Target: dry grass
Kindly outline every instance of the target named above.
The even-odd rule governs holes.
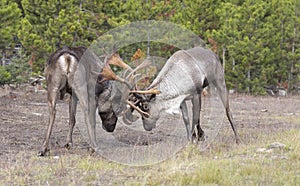
[[[235,97],[232,102],[235,117],[239,124],[239,132],[244,142],[239,145],[233,144],[233,136],[228,124],[222,129],[220,134],[214,143],[205,152],[200,152],[197,145],[191,144],[187,146],[173,157],[161,163],[149,166],[140,167],[136,167],[121,165],[117,163],[110,162],[96,154],[90,155],[86,150],[76,149],[69,151],[62,150],[56,155],[42,158],[36,157],[37,149],[19,149],[19,151],[13,151],[0,161],[0,185],[300,185],[300,123],[299,110],[294,110],[292,114],[285,114],[276,110],[270,103],[270,98],[266,99],[266,104],[259,104],[259,102],[265,98],[242,97]],[[274,142],[279,142],[287,145],[283,148],[268,150],[269,145]],[[243,103],[249,100],[257,102],[257,106],[252,106],[248,108]],[[300,105],[300,99],[294,98],[291,103]],[[266,151],[257,151],[261,148],[266,148]],[[268,108],[267,112],[260,110]],[[290,103],[290,98],[285,98]],[[292,109],[285,112],[290,113]],[[248,110],[246,115],[244,110]]]
[[[269,134],[269,136],[262,136],[254,143],[243,145],[234,145],[228,148],[228,145],[220,143],[214,145],[204,153],[200,153],[195,145],[189,145],[174,157],[162,163],[155,165],[143,167],[132,167],[106,161],[97,155],[90,155],[86,154],[80,155],[66,153],[58,157],[54,156],[43,158],[39,158],[30,152],[20,151],[16,156],[17,162],[6,162],[1,165],[0,178],[0,185],[92,185],[99,184],[151,185],[299,185],[300,181],[300,145],[300,130],[289,130],[279,134]],[[282,149],[275,149],[269,152],[257,152],[257,149],[263,147],[267,148],[269,144],[273,142],[272,138],[287,145]]]

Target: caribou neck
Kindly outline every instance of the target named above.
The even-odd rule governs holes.
[[[195,58],[193,54],[188,51],[181,50],[177,52],[170,58],[168,60],[165,65],[157,76],[157,77],[148,88],[156,87],[162,93],[157,96],[162,98],[160,99],[172,99],[184,95],[187,97],[191,95],[197,94],[201,93],[204,81],[206,77],[205,71],[205,67]]]

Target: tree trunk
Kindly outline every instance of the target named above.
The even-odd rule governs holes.
[[[294,63],[295,47],[295,43],[296,31],[296,27],[294,27],[293,37],[292,46],[292,58],[291,63],[290,70],[288,78],[288,91],[290,91],[292,89],[293,85],[292,79],[293,79]]]
[[[251,77],[250,66],[247,73],[247,77],[250,83],[250,81],[251,81]],[[248,89],[248,93],[250,93],[251,89],[251,87],[249,82]]]
[[[6,57],[5,52],[6,54],[5,49],[6,48],[2,49],[2,57],[1,62],[2,60],[2,66],[5,66],[5,61]]]
[[[226,58],[225,56],[226,52],[226,47],[222,46],[222,49],[223,53],[222,51],[223,65],[223,69],[225,75],[225,69],[226,61],[225,57]]]

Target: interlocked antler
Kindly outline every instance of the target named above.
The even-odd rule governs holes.
[[[137,89],[136,85],[139,80],[136,81],[137,77],[140,74],[136,74],[137,71],[146,67],[150,65],[150,61],[146,60],[135,68],[136,69],[132,69],[130,66],[123,62],[123,61],[118,54],[115,54],[110,57],[108,61],[107,62],[107,57],[105,60],[105,64],[100,74],[107,80],[115,80],[125,84],[129,89],[129,93],[142,94],[158,94],[161,92],[154,88],[149,90],[133,90],[133,88]],[[111,65],[113,65],[118,66],[127,70],[130,72],[125,78],[120,77],[113,72],[110,66]],[[130,107],[136,110],[141,114],[146,117],[150,117],[149,113],[143,111],[137,106],[138,102],[134,103],[127,99],[126,102]]]
[[[150,65],[150,61],[146,60],[135,68],[136,69],[133,69],[122,60],[118,54],[115,54],[111,56],[109,60],[105,59],[105,65],[101,73],[101,74],[105,79],[110,80],[115,80],[126,84],[130,90],[130,94],[131,93],[150,94],[158,94],[161,92],[154,88],[149,90],[131,90],[136,85],[138,81],[134,82],[134,81],[139,74],[135,74],[138,70],[142,69]],[[130,72],[126,77],[125,79],[118,76],[113,72],[109,65],[111,65],[109,64],[121,67],[130,71]],[[139,79],[138,80],[145,78],[143,77]]]

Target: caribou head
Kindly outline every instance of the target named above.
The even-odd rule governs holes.
[[[140,81],[146,77],[138,77],[141,75],[137,73],[140,69],[147,68],[150,64],[150,62],[146,60],[134,69],[133,69],[125,63],[123,62],[121,58],[115,58],[115,60],[111,60],[105,64],[100,74],[104,77],[105,80],[114,80],[120,82],[124,85],[121,91],[122,92],[116,95],[122,95],[122,97],[118,99],[119,106],[126,104],[127,106],[126,110],[123,106],[122,113],[126,120],[132,117],[131,113],[135,110],[140,114],[143,120],[144,129],[148,131],[152,130],[155,126],[155,124],[159,117],[159,112],[150,112],[154,109],[150,109],[153,101],[155,101],[156,95],[161,93],[155,88],[144,90],[139,90],[137,85],[139,81]],[[125,69],[124,75],[121,77],[115,74],[110,67],[110,65],[115,65],[121,67]]]

